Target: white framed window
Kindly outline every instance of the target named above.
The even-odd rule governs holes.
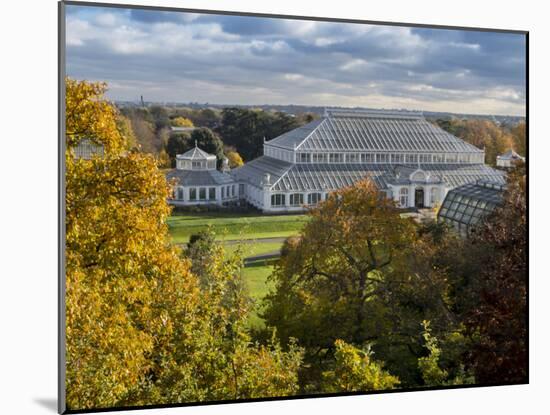
[[[408,206],[409,198],[409,193],[408,188],[404,187],[402,187],[399,191],[399,203],[401,207],[406,207]]]
[[[199,200],[206,200],[206,188],[199,188]]]
[[[183,200],[184,198],[184,188],[182,187],[178,187],[177,190],[177,194],[176,196],[178,200]]]
[[[443,163],[445,162],[445,158],[444,154],[434,154],[433,157],[433,162],[436,163]]]
[[[422,182],[426,181],[426,177],[425,173],[421,171],[418,171],[414,173],[411,178],[412,181],[418,181]]]
[[[321,200],[321,193],[309,193],[307,197],[308,205],[314,205],[318,204]]]
[[[193,201],[197,200],[197,189],[195,188],[190,188],[190,200]]]
[[[300,193],[290,194],[290,205],[293,206],[299,206],[303,205],[304,201],[304,197],[303,194]]]
[[[423,164],[427,163],[431,163],[431,154],[421,154],[419,155],[420,161],[420,163],[424,163]]]
[[[404,159],[404,155],[402,154],[394,153],[392,154],[391,155],[391,163],[397,164],[398,163],[403,163]]]
[[[275,194],[271,195],[271,206],[284,206],[286,201],[285,194]]]
[[[457,154],[451,153],[446,155],[446,162],[451,163],[456,163],[457,161]]]
[[[378,153],[380,154],[376,154],[376,162],[379,163],[388,163],[389,159],[388,154],[384,153]]]
[[[215,187],[211,187],[210,189],[209,187],[209,191],[208,198],[210,200],[215,200],[216,198],[216,189]]]
[[[311,161],[311,154],[309,153],[299,153],[299,162],[302,163],[310,163]]]
[[[350,153],[349,152],[346,156],[346,162],[351,163],[356,163],[360,161],[360,154]]]
[[[361,162],[366,163],[374,163],[375,161],[375,155],[371,153],[362,153],[361,156]]]
[[[327,154],[323,153],[313,153],[313,162],[316,163],[326,163],[327,161]]]
[[[405,162],[409,164],[414,164],[418,163],[418,155],[416,154],[407,154],[406,153]]]

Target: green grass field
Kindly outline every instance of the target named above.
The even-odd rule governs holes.
[[[218,240],[240,240],[277,237],[286,237],[298,233],[308,219],[306,215],[291,215],[269,216],[263,215],[256,213],[252,214],[211,212],[205,213],[192,213],[185,215],[175,215],[168,218],[168,225],[173,238],[173,243],[186,243],[191,235],[199,232],[210,226],[215,233]]]
[[[258,261],[255,263],[247,266],[243,268],[242,273],[243,278],[246,282],[251,296],[256,302],[256,308],[253,310],[248,319],[248,326],[259,329],[264,327],[264,321],[259,315],[261,308],[261,301],[273,286],[268,279],[269,275],[273,272],[273,261],[269,262],[265,261]]]
[[[275,252],[280,250],[282,243],[278,242],[266,242],[255,240],[244,240],[237,244],[231,243],[232,244],[224,243],[224,250],[227,256],[229,256],[236,252],[239,247],[242,249],[242,254],[243,258],[245,258]]]
[[[187,243],[190,236],[210,227],[216,235],[216,239],[223,243],[226,256],[230,256],[241,246],[243,258],[247,258],[279,251],[282,245],[283,241],[263,240],[261,238],[284,238],[298,233],[309,218],[305,215],[291,215],[269,216],[256,213],[252,214],[213,212],[178,214],[168,218],[168,225],[174,243]],[[242,270],[242,276],[248,287],[250,295],[256,302],[258,308],[250,315],[249,324],[254,327],[262,327],[264,322],[258,315],[260,303],[271,288],[268,279],[273,270],[274,260],[261,260],[247,264]]]
[[[242,274],[250,291],[251,296],[255,299],[258,300],[262,299],[270,290],[271,286],[267,279],[274,269],[273,265],[265,261],[258,261],[258,262],[243,268]]]

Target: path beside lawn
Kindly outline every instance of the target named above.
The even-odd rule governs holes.
[[[187,244],[191,235],[210,228],[216,234],[216,239],[222,243],[227,256],[231,255],[240,249],[246,265],[242,268],[242,276],[248,287],[250,295],[256,302],[258,307],[251,315],[249,324],[254,327],[261,327],[265,324],[258,314],[261,301],[269,291],[271,287],[268,278],[272,273],[283,243],[287,237],[298,234],[309,218],[305,215],[264,215],[257,213],[246,214],[240,213],[214,212],[177,214],[168,218],[168,225],[174,243],[182,246]]]

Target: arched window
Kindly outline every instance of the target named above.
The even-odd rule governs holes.
[[[430,206],[432,206],[432,207],[438,203],[439,201],[439,189],[435,187],[432,187],[430,191]]]
[[[416,181],[421,181],[421,182],[426,180],[426,174],[420,171],[416,171],[411,178],[411,180]]]
[[[318,204],[321,200],[321,194],[319,193],[309,193],[307,199],[309,205],[314,205]]]
[[[298,206],[303,205],[304,197],[303,199],[303,194],[300,193],[290,194],[290,205],[293,206]]]
[[[206,188],[201,187],[200,189],[199,187],[199,200],[206,200]]]
[[[271,205],[274,206],[284,206],[285,204],[285,195],[283,194],[275,194],[271,195]]]
[[[408,205],[409,196],[408,195],[408,188],[404,187],[400,189],[399,194],[399,202],[401,207],[407,207]]]

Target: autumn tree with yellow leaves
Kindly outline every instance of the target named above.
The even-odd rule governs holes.
[[[171,120],[171,124],[174,126],[179,127],[194,127],[194,126],[193,122],[190,119],[180,116]]]
[[[228,289],[235,286],[240,264],[238,257],[226,262],[220,249],[215,250],[208,273],[210,284],[204,288],[190,269],[190,259],[182,258],[180,250],[170,244],[166,222],[170,209],[166,202],[170,190],[153,156],[132,150],[127,136],[117,127],[118,111],[102,97],[107,85],[67,79],[66,84],[66,347],[66,379],[67,405],[70,410],[82,409],[287,395],[297,392],[297,369],[301,361],[302,351],[292,343],[283,351],[275,339],[262,345],[253,343],[244,324],[248,311],[244,292]],[[104,147],[104,155],[87,160],[75,157],[74,148],[85,138]]]
[[[238,152],[236,151],[231,150],[226,153],[226,157],[228,158],[230,168],[234,168],[242,166],[244,162],[242,158]]]

